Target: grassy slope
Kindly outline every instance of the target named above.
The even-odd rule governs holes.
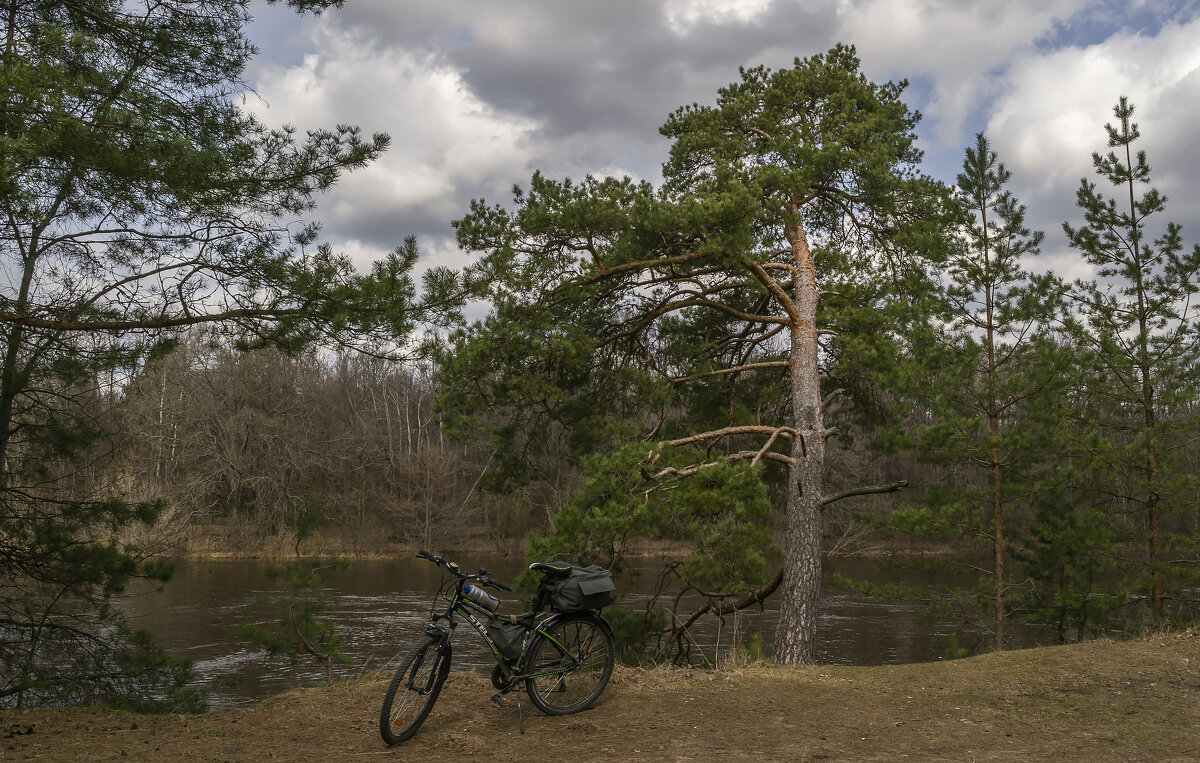
[[[487,700],[492,691],[485,677],[454,672],[427,723],[411,742],[390,750],[380,741],[376,725],[384,680],[346,682],[327,689],[298,690],[243,710],[199,716],[145,716],[80,709],[0,712],[0,761],[31,757],[52,760],[455,760],[459,759],[602,760],[637,758],[653,760],[775,759],[986,760],[1200,760],[1200,633],[1121,642],[1105,642],[992,654],[952,662],[874,667],[812,666],[798,668],[747,666],[719,671],[618,668],[611,685],[593,710],[564,718],[543,717],[526,704],[526,735],[519,735],[515,703],[497,711]]]

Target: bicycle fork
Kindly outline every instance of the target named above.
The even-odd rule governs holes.
[[[442,669],[442,661],[448,659],[447,652],[449,633],[436,625],[430,625],[427,631],[427,635],[439,639],[429,646],[435,651],[435,657],[431,669],[423,687],[413,686],[421,665],[425,663],[424,659],[415,660],[409,676],[406,682],[406,688],[410,689],[423,696],[429,695],[437,682],[437,678]]]

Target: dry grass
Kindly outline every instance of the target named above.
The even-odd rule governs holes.
[[[376,719],[385,684],[382,680],[346,682],[327,689],[298,690],[243,710],[197,716],[144,716],[95,710],[5,711],[0,714],[0,761],[29,758],[51,760],[405,760],[510,759],[587,761],[638,758],[650,760],[782,759],[927,760],[1200,760],[1200,634],[1190,633],[1123,642],[1106,642],[993,654],[953,662],[875,667],[746,665],[716,672],[678,669],[619,669],[596,708],[576,716],[549,718],[526,705],[526,735],[519,735],[515,702],[498,711],[487,701],[492,692],[486,677],[454,672],[427,723],[411,741],[390,750],[379,739]]]

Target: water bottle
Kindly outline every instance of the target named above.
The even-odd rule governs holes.
[[[467,584],[463,588],[463,595],[488,611],[493,612],[498,608],[500,601],[489,593],[478,587]]]

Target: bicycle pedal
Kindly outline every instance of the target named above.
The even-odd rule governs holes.
[[[503,694],[497,693],[492,696],[491,700],[493,704],[496,708],[501,708],[505,705],[506,698]]]

